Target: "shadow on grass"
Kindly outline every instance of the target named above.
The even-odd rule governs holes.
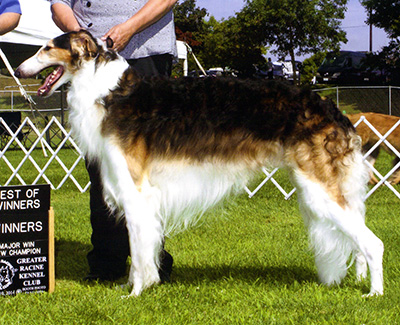
[[[56,279],[66,279],[70,280],[79,281],[83,279],[83,277],[87,275],[89,269],[86,257],[88,252],[91,250],[91,245],[87,244],[77,241],[61,239],[57,239],[55,243],[55,253],[56,275]]]
[[[174,265],[171,280],[176,283],[180,283],[195,284],[204,281],[214,282],[226,279],[232,279],[238,281],[252,283],[256,282],[265,283],[276,283],[289,285],[295,282],[302,282],[317,281],[317,277],[313,270],[296,266],[275,266],[265,267],[261,266],[211,265],[198,267],[194,267],[182,265]],[[56,261],[56,279],[60,279],[76,281],[81,281],[87,274],[89,270],[86,256],[92,246],[78,241],[60,239],[56,241],[55,259]]]
[[[271,266],[269,267],[257,266],[220,265],[220,266],[189,267],[185,266],[174,267],[172,275],[172,282],[195,284],[204,280],[209,281],[219,281],[225,279],[231,279],[235,281],[239,281],[251,283],[257,282],[260,283],[276,283],[289,285],[295,282],[316,282],[318,281],[316,273],[313,270],[296,266]]]

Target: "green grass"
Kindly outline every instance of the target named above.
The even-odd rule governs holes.
[[[225,202],[224,209],[219,208],[208,213],[206,222],[188,231],[176,235],[166,240],[166,248],[173,256],[175,261],[171,283],[155,286],[147,290],[138,298],[120,299],[130,291],[118,288],[126,279],[113,283],[86,283],[82,279],[88,271],[86,255],[90,248],[89,202],[88,193],[82,194],[71,185],[52,192],[52,205],[55,211],[56,261],[56,288],[54,293],[31,294],[0,298],[0,324],[393,324],[400,323],[400,283],[399,248],[400,228],[398,224],[399,199],[386,188],[381,188],[367,200],[367,224],[385,243],[384,267],[385,281],[385,296],[367,299],[360,297],[369,291],[369,282],[356,283],[354,268],[349,269],[349,274],[340,286],[328,287],[318,284],[312,255],[308,248],[307,236],[297,207],[296,194],[287,202],[269,181],[251,200],[244,194]],[[379,168],[390,169],[390,157],[385,155],[378,160]],[[285,174],[281,171],[277,178],[286,190],[292,189]],[[84,172],[82,165],[78,174]]]

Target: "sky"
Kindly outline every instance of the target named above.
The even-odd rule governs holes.
[[[360,4],[359,0],[349,0],[348,7],[345,18],[342,22],[342,27],[345,32],[346,30],[348,42],[346,44],[342,44],[341,48],[342,50],[363,51],[369,51],[369,26],[365,24],[366,17],[367,17],[365,9]],[[244,0],[196,0],[197,7],[206,8],[209,14],[214,16],[218,20],[232,16],[237,12],[241,10],[244,5]],[[373,38],[372,42],[373,46],[373,51],[379,51],[381,47],[388,44],[388,40],[384,31],[374,27],[373,30]],[[304,59],[305,57],[299,58]]]

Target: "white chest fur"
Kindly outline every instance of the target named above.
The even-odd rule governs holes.
[[[101,134],[101,124],[106,112],[101,99],[110,93],[109,92],[117,87],[118,82],[124,71],[128,68],[128,64],[122,57],[117,60],[96,66],[94,61],[87,62],[76,74],[71,83],[67,98],[70,109],[70,122],[73,132],[74,137],[85,154],[91,159],[103,153],[101,151],[104,147],[104,140]]]

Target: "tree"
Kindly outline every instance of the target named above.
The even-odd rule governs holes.
[[[204,17],[208,14],[205,8],[196,7],[196,0],[185,0],[178,3],[174,6],[174,17],[175,25],[179,27],[182,31],[190,31],[192,32],[201,30],[203,26],[203,21]]]
[[[368,64],[373,68],[378,69],[385,73],[387,78],[387,82],[391,84],[400,84],[400,60],[398,55],[400,48],[400,40],[398,39],[400,36],[400,2],[391,0],[360,0],[361,4],[365,7],[368,13],[367,23],[371,24],[379,28],[384,29],[388,36],[392,39],[388,45],[382,48],[382,50],[378,53],[371,54],[368,58]]]
[[[400,60],[399,56],[400,46],[400,42],[392,40],[388,45],[382,48],[380,52],[374,53],[368,53],[368,54],[364,62],[365,66],[370,70],[377,73],[378,78],[374,81],[380,84],[400,85]]]
[[[205,32],[205,25],[204,18],[207,14],[207,10],[203,8],[196,7],[196,0],[186,0],[178,3],[174,6],[174,20],[176,28],[177,39],[183,41],[187,43],[191,46],[197,46],[201,44],[196,38],[196,34],[201,34]]]
[[[338,50],[340,42],[345,42],[347,41],[345,32],[340,28],[341,21],[344,17],[346,9],[347,0],[247,0],[247,4],[242,11],[243,15],[252,21],[258,27],[254,30],[260,35],[254,36],[258,39],[263,39],[265,44],[269,44],[276,48],[273,52],[282,57],[290,56],[293,66],[295,66],[295,56],[330,50]]]
[[[368,17],[367,22],[376,26],[376,27],[384,29],[390,38],[395,38],[400,37],[400,2],[391,0],[360,0],[361,4],[366,8],[368,13]]]
[[[313,78],[316,76],[318,68],[320,67],[323,61],[326,56],[326,52],[317,52],[317,53],[306,59],[302,62],[301,69],[301,84],[310,84]]]
[[[174,6],[174,18],[176,35],[178,40],[186,42],[192,48],[195,53],[201,52],[202,41],[200,40],[204,39],[203,34],[207,33],[207,29],[206,27],[204,18],[207,14],[207,10],[203,8],[196,7],[196,0],[185,0],[181,1]],[[188,60],[189,69],[196,69],[196,64],[192,57],[189,55]],[[172,74],[180,74],[175,72]]]
[[[227,67],[239,71],[241,76],[251,76],[254,71],[253,64],[258,64],[265,61],[263,54],[265,54],[265,48],[260,41],[255,38],[253,34],[254,26],[250,26],[247,20],[242,17],[239,12],[235,17],[230,17],[228,20],[216,21],[214,17],[210,17],[209,21],[206,24],[208,33],[203,34],[201,52],[199,55],[206,66],[214,66]]]
[[[252,20],[248,19],[242,14],[238,13],[235,17],[230,17],[229,19],[218,21],[212,16],[206,22],[205,17],[207,14],[207,9],[196,7],[196,0],[185,0],[175,6],[174,11],[177,39],[182,40],[189,44],[204,67],[229,67],[240,72],[243,75],[248,76],[252,74],[253,70],[253,64],[259,63],[265,60],[262,55],[265,53],[265,47],[260,43],[263,43],[254,36],[254,30],[255,26]],[[189,69],[197,69],[194,62],[190,57],[189,62]]]

